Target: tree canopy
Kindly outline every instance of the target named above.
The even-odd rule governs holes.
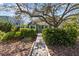
[[[14,8],[15,12],[15,15],[19,16],[20,19],[20,15],[24,14],[27,18],[29,16],[31,18],[38,18],[38,19],[43,21],[47,23],[47,24],[51,26],[58,27],[63,21],[68,20],[73,18],[70,16],[78,16],[79,14],[79,4],[75,3],[74,4],[72,3],[17,3],[13,5],[16,5],[14,6],[16,7],[12,6],[9,5],[10,9],[11,7],[15,7]]]

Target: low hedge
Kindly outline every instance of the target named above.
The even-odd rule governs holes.
[[[7,41],[13,38],[14,38],[15,32],[8,32],[4,34],[2,40],[3,41]]]
[[[1,41],[5,41],[9,40],[13,38],[20,38],[18,39],[28,37],[32,38],[36,37],[36,31],[34,29],[24,28],[20,28],[20,30],[16,31],[7,32],[7,33],[0,31],[0,39]]]
[[[50,29],[46,28],[48,29],[44,29],[42,33],[43,39],[45,40],[46,44],[51,45],[59,45],[72,46],[75,44],[77,36],[77,30],[73,28],[59,29],[60,28],[54,29]]]
[[[32,37],[32,38],[36,36],[36,31],[34,29],[24,28],[20,28],[21,36],[24,37]]]
[[[14,37],[17,38],[21,38],[21,32],[17,31],[17,33],[16,31]]]

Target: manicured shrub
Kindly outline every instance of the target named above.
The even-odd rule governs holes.
[[[34,29],[24,28],[19,28],[21,29],[17,31],[14,31],[6,32],[7,33],[0,31],[0,41],[6,41],[10,40],[14,38],[22,39],[23,38],[27,38],[25,37],[29,38],[33,38],[36,37],[36,31]]]
[[[10,39],[14,38],[15,32],[8,32],[3,36],[2,41],[12,40]]]
[[[68,39],[71,41],[68,41],[69,43],[73,45],[74,44],[75,44],[78,34],[77,29],[78,31],[77,24],[75,23],[71,23],[73,24],[68,23],[64,25],[64,29],[67,33],[67,35],[66,39],[70,38]]]
[[[16,32],[14,37],[19,38],[21,37],[21,33],[22,32],[18,31]]]
[[[24,37],[35,37],[36,35],[36,31],[34,29],[24,28],[20,28],[21,36]]]
[[[30,33],[32,37],[36,37],[37,33],[35,29],[31,29]]]
[[[5,34],[5,32],[0,31],[0,42]]]
[[[53,32],[52,29],[45,28],[47,29],[43,29],[42,35],[44,40],[45,40],[46,43],[51,45],[52,43]]]
[[[65,31],[65,29],[61,29],[57,28],[58,29],[44,29],[42,33],[43,38],[47,44],[52,45],[59,45],[72,46],[75,44],[77,36],[77,30],[70,28],[71,29],[67,28]]]
[[[27,32],[28,34],[28,29],[26,28],[20,28],[21,35],[22,37],[26,37],[28,35]]]
[[[12,25],[10,23],[6,22],[1,22],[0,20],[0,30],[6,32],[12,31],[11,30]]]

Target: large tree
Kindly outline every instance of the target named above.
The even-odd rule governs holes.
[[[18,8],[16,13],[18,14],[22,14],[23,13],[30,16],[32,18],[36,17],[40,19],[41,20],[45,21],[47,24],[56,28],[64,21],[69,19],[71,17],[69,16],[79,15],[79,4],[63,3],[39,3],[35,4],[37,3],[33,4],[27,4],[29,3],[25,4],[21,3],[16,3],[16,4]]]

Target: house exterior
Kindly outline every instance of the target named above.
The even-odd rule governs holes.
[[[33,20],[28,24],[28,28],[32,28],[36,30],[38,32],[43,32],[41,31],[45,28],[48,28],[50,26],[48,24],[43,21],[39,20]]]

